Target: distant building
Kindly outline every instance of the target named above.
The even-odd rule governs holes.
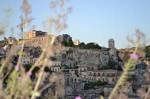
[[[115,48],[115,43],[114,39],[109,39],[108,43],[108,47],[112,49]]]
[[[109,55],[112,60],[113,58],[113,61],[117,62],[118,60],[117,51],[115,47],[115,43],[114,39],[109,39],[108,43],[109,51]]]
[[[26,34],[25,35],[24,39],[29,39],[37,37],[47,36],[48,34],[45,32],[33,30],[29,32],[24,33]]]
[[[48,33],[47,32],[37,31],[34,30],[26,33],[25,34],[25,38],[22,40],[20,40],[20,44],[22,44],[24,40],[25,44],[25,46],[26,46],[41,47],[43,47],[41,48],[45,47],[49,45],[51,40],[53,39],[51,38],[55,35],[48,35]]]
[[[4,41],[7,42],[7,43],[13,45],[11,44],[17,43],[17,39],[13,37],[7,37],[9,38],[4,37]]]
[[[100,60],[103,66],[107,65],[109,61],[109,54],[108,50],[109,52],[108,48],[102,48],[100,52]]]
[[[80,41],[79,40],[75,40],[74,42],[73,40],[74,45],[79,45],[80,43]]]

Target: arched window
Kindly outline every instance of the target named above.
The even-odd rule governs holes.
[[[112,78],[112,81],[115,82],[115,78]]]
[[[76,82],[77,81],[75,77],[74,82]]]
[[[104,72],[102,72],[102,76],[104,76]]]
[[[90,77],[92,75],[91,71],[90,73]]]
[[[73,83],[73,78],[71,78],[71,83]]]
[[[104,77],[103,79],[102,77],[102,81],[105,81]]]
[[[69,78],[67,78],[66,81],[66,85],[69,86]]]

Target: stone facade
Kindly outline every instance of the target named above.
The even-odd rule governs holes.
[[[48,99],[48,97],[52,97],[52,99],[73,99],[77,96],[79,95],[80,96],[84,99],[99,99],[100,95],[104,96],[107,99],[109,95],[119,78],[123,70],[123,62],[122,60],[125,56],[122,55],[125,53],[120,51],[118,54],[118,50],[115,47],[115,42],[112,38],[108,42],[108,48],[103,47],[100,49],[83,49],[72,47],[63,47],[58,50],[61,50],[57,52],[58,49],[56,48],[53,49],[53,54],[51,54],[51,48],[49,47],[45,56],[47,59],[46,68],[47,66],[48,70],[44,75],[44,79],[45,78],[42,83],[43,88],[41,92],[41,97],[38,98],[41,99]],[[40,54],[40,50],[35,50],[40,48],[43,50],[46,46],[47,42],[52,38],[52,35],[42,34],[38,35],[36,31],[32,31],[32,32],[27,34],[26,39],[20,41],[20,45],[16,46],[17,50],[21,49],[21,45],[24,41],[25,43],[24,53],[22,56],[21,62],[23,65],[28,64],[34,64],[38,58]],[[150,71],[146,71],[146,66],[140,62],[138,63],[141,63],[136,66],[135,70],[129,72],[129,77],[131,76],[133,82],[129,84],[127,88],[128,92],[123,91],[123,95],[125,95],[125,93],[127,98],[129,99],[141,99],[140,96],[140,92],[146,93],[150,81],[146,80],[145,73],[146,72],[148,73]],[[56,46],[59,42],[60,41],[73,39],[71,37],[67,35],[62,35],[64,36],[59,36],[56,40],[55,44]],[[39,67],[42,66],[42,62],[41,65],[39,62]],[[49,85],[45,87],[44,88],[45,85]],[[38,74],[35,75],[38,76]],[[35,49],[33,50],[30,49]]]

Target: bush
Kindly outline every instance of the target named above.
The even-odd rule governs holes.
[[[67,40],[62,41],[62,45],[69,47],[73,47],[74,45],[74,44],[72,40],[71,38],[68,42]]]
[[[98,44],[91,42],[92,43],[87,43],[86,45],[86,49],[101,49],[101,48]]]
[[[84,49],[101,49],[101,47],[97,44],[93,42],[88,43],[86,44],[83,42],[79,44],[78,47]]]
[[[93,89],[97,86],[102,86],[107,84],[108,83],[103,81],[97,80],[99,81],[91,81],[87,83],[85,83],[84,88],[85,90],[92,89]]]
[[[149,61],[150,59],[150,45],[148,46],[146,46],[144,50],[145,54],[145,56]]]

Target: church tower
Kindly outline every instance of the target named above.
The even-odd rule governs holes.
[[[114,39],[109,39],[108,44],[108,46],[110,49],[114,49],[115,47],[115,43]]]
[[[110,57],[114,60],[112,61],[116,61],[116,63],[118,59],[117,56],[117,51],[115,47],[115,43],[114,39],[109,39],[108,44],[109,49],[109,53]]]

